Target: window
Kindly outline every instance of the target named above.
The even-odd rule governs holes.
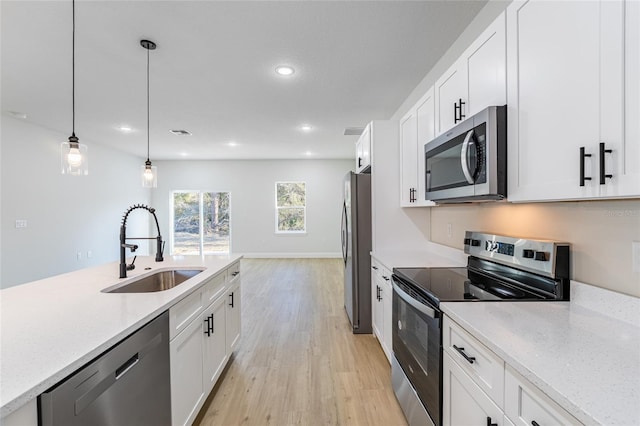
[[[172,204],[171,249],[171,254],[183,255],[218,254],[230,252],[230,192],[177,191],[173,191],[171,199]]]
[[[276,182],[276,233],[302,233],[306,232],[306,184],[303,182]]]

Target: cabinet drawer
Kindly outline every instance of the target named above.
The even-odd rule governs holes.
[[[533,424],[546,425],[577,425],[582,424],[575,418],[547,396],[535,386],[510,367],[507,366],[505,374],[505,414],[515,425],[528,426]]]
[[[203,300],[204,306],[208,306],[210,304],[221,295],[223,294],[227,280],[227,270],[225,270],[210,279],[203,287]]]
[[[504,390],[504,361],[476,339],[445,315],[443,323],[443,347],[451,356],[473,379],[478,385],[499,407],[503,408]]]
[[[203,290],[199,289],[169,309],[170,317],[170,340],[179,334],[182,330],[186,328],[188,324],[200,314],[204,307],[203,300]]]

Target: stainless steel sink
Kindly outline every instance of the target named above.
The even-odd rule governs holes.
[[[153,274],[133,281],[127,284],[108,290],[104,291],[108,293],[138,293],[155,292],[167,290],[173,288],[187,280],[202,272],[202,270],[188,269],[178,269],[176,270],[171,270],[159,271]]]

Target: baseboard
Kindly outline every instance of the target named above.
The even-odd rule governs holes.
[[[341,258],[342,254],[339,252],[318,252],[306,253],[302,252],[288,253],[280,253],[282,252],[274,253],[261,252],[259,253],[242,253],[245,258]]]

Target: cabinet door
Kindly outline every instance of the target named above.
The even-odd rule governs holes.
[[[234,351],[238,344],[241,332],[241,292],[240,279],[239,277],[234,280],[232,285],[227,295],[225,312],[226,320],[226,334],[225,338],[227,355],[230,355]]]
[[[443,352],[443,426],[472,425],[496,425],[501,426],[505,415],[457,364],[448,353]]]
[[[601,186],[601,196],[640,196],[640,190],[640,56],[640,2],[636,0],[627,0],[624,5],[625,15],[624,27],[624,45],[625,49],[624,72],[625,77],[624,96],[624,134],[620,146],[610,146],[613,151],[610,155],[611,164],[605,164],[609,173],[613,174],[611,181]]]
[[[212,389],[221,373],[227,361],[226,342],[226,320],[225,307],[226,299],[224,296],[219,298],[206,309],[203,315],[204,335],[203,354],[204,382],[205,393],[207,393]]]
[[[621,136],[622,74],[622,42],[619,28],[621,23],[610,18],[619,13],[620,2],[552,2],[531,0],[526,2],[514,2],[507,10],[507,44],[509,84],[508,96],[509,180],[509,199],[513,201],[578,199],[598,197],[600,189],[597,183],[598,160],[597,145],[601,137],[611,144],[618,144]],[[584,159],[584,175],[592,179],[580,187],[580,147],[585,147],[585,152],[591,156]]]
[[[370,167],[371,163],[371,126],[369,123],[365,128],[356,145],[356,173],[359,173],[365,171]]]
[[[418,143],[416,111],[412,109],[408,114],[403,117],[400,122],[400,140],[401,162],[400,167],[401,187],[400,191],[401,197],[401,207],[408,207],[416,205],[416,199],[418,192],[418,170],[419,158],[416,154],[418,150]]]
[[[468,80],[468,116],[472,116],[489,106],[506,104],[506,14],[503,12],[481,35],[470,47],[465,53]]]
[[[418,102],[416,107],[417,127],[417,142],[416,146],[417,172],[417,204],[421,206],[435,206],[434,202],[426,200],[425,195],[426,190],[425,157],[424,145],[435,138],[435,101],[434,90],[432,86],[427,92]]]
[[[387,282],[382,288],[382,304],[383,316],[382,320],[383,338],[383,345],[382,345],[388,360],[391,362],[392,353],[392,290],[391,285]]]
[[[468,91],[466,63],[466,59],[462,57],[436,81],[434,88],[435,92],[436,112],[436,131],[438,135],[448,130],[456,124],[455,116],[465,118],[467,115],[468,107],[467,103],[468,97]],[[455,113],[455,105],[459,103],[460,99],[465,103],[462,107],[462,112]]]
[[[203,327],[202,323],[203,315],[195,319],[178,335],[170,342],[171,394],[172,426],[187,425],[192,423],[205,396],[203,385]]]
[[[376,274],[372,287],[372,323],[373,333],[377,338],[381,346],[383,342],[383,307],[380,300],[381,287],[380,276]]]

